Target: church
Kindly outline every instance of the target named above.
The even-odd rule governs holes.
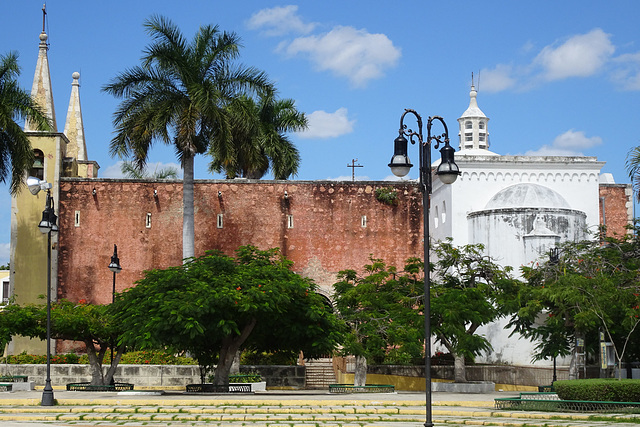
[[[57,130],[47,53],[47,33],[41,32],[38,56],[31,94],[53,122],[53,129],[45,133],[24,125],[37,158],[28,175],[50,183],[51,204],[58,218],[58,230],[50,233],[50,240],[37,229],[47,198],[44,190],[35,195],[25,190],[12,198],[11,214],[10,293],[18,303],[37,303],[50,285],[53,299],[83,300],[95,304],[111,303],[113,294],[134,285],[147,269],[175,266],[182,262],[182,182],[165,180],[104,179],[98,177],[99,165],[89,159],[84,133],[78,72],[71,75],[71,93],[63,132]],[[214,248],[230,254],[240,245],[252,244],[263,249],[277,247],[294,263],[294,270],[316,281],[322,294],[330,299],[337,272],[344,269],[361,270],[373,255],[401,268],[408,257],[423,257],[422,196],[416,183],[411,181],[281,181],[237,180],[197,180],[195,184],[195,256]],[[430,215],[431,239],[453,238],[454,244],[483,243],[489,255],[502,264],[517,267],[537,260],[558,242],[583,239],[606,223],[608,233],[622,234],[632,219],[631,186],[613,183],[610,176],[599,174],[604,163],[592,157],[546,157],[502,156],[490,151],[489,120],[478,106],[476,90],[472,85],[468,109],[458,118],[460,145],[455,158],[462,174],[453,185],[444,185],[434,176]],[[496,323],[485,331],[495,350],[486,356],[486,361],[530,365],[531,352],[507,337],[509,333]],[[17,338],[9,346],[10,353],[44,352],[44,343]],[[116,244],[123,271],[116,275],[107,269]],[[393,204],[377,196],[377,188],[396,193]]]

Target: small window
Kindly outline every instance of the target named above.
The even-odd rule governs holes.
[[[362,228],[366,228],[367,226],[367,216],[365,215],[364,214],[361,218],[361,226]]]
[[[223,227],[223,214],[218,214],[217,217],[217,228],[222,229]]]
[[[479,141],[485,141],[485,134],[479,134]]]
[[[294,228],[293,215],[287,215],[287,228],[292,229]]]
[[[147,228],[151,228],[151,213],[147,213],[146,215],[145,226]]]
[[[434,224],[434,227],[437,228],[438,228],[439,224],[439,211],[438,206],[435,206]]]
[[[483,129],[485,128],[485,124],[484,122],[480,122],[479,125],[479,129]]]
[[[465,129],[472,129],[472,122],[470,121],[466,121],[465,124]]]
[[[473,134],[468,133],[466,134],[465,135],[465,141],[471,141],[473,140],[472,135]]]
[[[442,204],[441,220],[443,224],[446,222],[446,213],[447,215],[446,207],[446,203],[444,200]]]
[[[74,219],[74,226],[76,227],[80,227],[80,211],[76,210],[75,212]]]
[[[44,181],[44,153],[39,149],[34,150],[34,155],[35,159],[31,169],[29,175],[37,178]]]

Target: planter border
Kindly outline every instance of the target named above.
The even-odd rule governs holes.
[[[71,383],[66,385],[66,391],[96,391],[101,392],[130,391],[134,389],[134,385],[130,383],[118,383],[107,385],[93,385],[89,382],[82,382],[78,383]]]

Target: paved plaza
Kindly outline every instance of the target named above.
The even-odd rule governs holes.
[[[401,392],[397,393],[333,394],[322,391],[270,391],[252,394],[188,394],[176,391],[162,393],[157,391],[141,391],[114,393],[104,392],[71,392],[55,389],[56,407],[40,407],[41,391],[0,393],[0,426],[5,427],[70,426],[192,426],[209,425],[213,426],[298,427],[422,427],[425,421],[425,398],[423,393]],[[640,415],[531,412],[494,409],[494,398],[518,396],[518,392],[508,392],[485,394],[461,394],[433,392],[433,422],[438,426],[486,425],[492,426],[606,426],[614,424],[619,427],[640,425]]]

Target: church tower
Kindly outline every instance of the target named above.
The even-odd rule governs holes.
[[[489,145],[489,141],[488,122],[489,120],[478,106],[477,101],[477,92],[472,80],[469,106],[458,120],[459,126],[459,139],[460,143],[459,148],[460,152],[456,153],[461,155],[470,154],[484,154],[479,150],[484,150],[488,151]]]
[[[30,176],[35,177],[49,184],[55,214],[59,217],[58,205],[60,190],[60,178],[65,177],[96,177],[98,168],[97,162],[87,160],[87,155],[79,94],[79,73],[73,73],[72,90],[64,133],[58,132],[49,67],[47,35],[44,29],[39,36],[39,50],[31,93],[32,97],[51,121],[52,127],[50,131],[39,131],[26,120],[24,129],[35,155],[35,160],[30,170],[25,171],[25,179]],[[10,270],[10,294],[20,304],[39,304],[46,303],[38,296],[47,294],[47,286],[51,287],[52,301],[57,300],[58,254],[58,232],[52,231],[50,245],[47,234],[42,234],[38,228],[47,199],[47,191],[41,191],[34,196],[24,185],[17,195],[12,196],[11,213]],[[46,352],[46,344],[42,341],[17,337],[9,344],[9,353],[17,354],[23,351],[34,354]],[[48,272],[49,256],[51,268]],[[43,18],[47,13],[43,10]]]

